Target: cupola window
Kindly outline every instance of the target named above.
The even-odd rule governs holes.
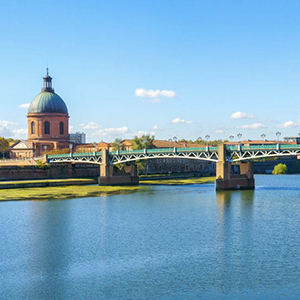
[[[31,122],[31,135],[34,135],[35,133],[35,123],[33,122]]]
[[[63,135],[64,133],[64,123],[62,122],[60,122],[60,134]]]
[[[46,121],[44,124],[44,134],[50,134],[50,122]]]

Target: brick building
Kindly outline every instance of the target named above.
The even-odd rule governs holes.
[[[10,158],[28,158],[40,156],[44,153],[56,149],[69,148],[69,116],[67,106],[61,97],[55,93],[52,87],[52,78],[50,77],[47,68],[47,74],[43,79],[44,83],[41,92],[32,101],[29,107],[27,116],[28,122],[28,141],[20,141],[14,144],[10,148]]]

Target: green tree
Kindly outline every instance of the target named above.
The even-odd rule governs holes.
[[[140,137],[135,136],[133,140],[132,147],[135,150],[146,149],[150,149],[154,147],[154,144],[155,136],[145,135],[143,135]],[[147,173],[147,160],[142,162],[137,162],[137,169],[139,174],[143,173],[146,169],[146,175]]]
[[[273,168],[272,174],[276,175],[281,174],[286,174],[287,172],[287,168],[286,164],[278,163],[280,164],[275,165],[274,170]]]
[[[132,147],[134,150],[145,149],[149,149],[153,148],[153,144],[155,137],[156,136],[145,135],[143,135],[140,137],[135,136],[132,142]]]
[[[116,138],[112,144],[112,150],[115,151],[120,150],[124,150],[125,148],[124,144],[123,146],[122,143],[122,139],[118,138]]]
[[[9,144],[13,142],[15,142],[15,140],[11,139],[5,139],[4,137],[0,137],[0,154],[1,152],[0,158],[7,157],[8,157],[9,148]]]

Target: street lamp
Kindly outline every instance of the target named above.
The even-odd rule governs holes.
[[[47,150],[47,145],[44,145],[45,155]]]
[[[281,134],[282,133],[278,131],[279,132],[276,132],[277,140],[279,143],[279,138]]]
[[[210,137],[210,135],[206,135],[205,137],[207,141],[207,145],[208,145],[208,141]]]
[[[266,136],[265,134],[261,134],[262,139],[265,140]]]
[[[243,134],[239,133],[237,135],[239,142],[240,142],[242,135]]]
[[[175,135],[173,138],[174,144],[174,148],[177,141],[177,137]]]
[[[169,139],[168,140],[169,144],[169,148],[171,148],[171,144],[172,140],[171,138]]]
[[[97,143],[95,142],[93,143],[94,147],[94,151],[96,154],[96,149]]]
[[[202,141],[202,137],[198,137],[197,139],[199,146],[200,144],[201,139]]]
[[[234,136],[234,135],[231,134],[229,137],[232,143]]]
[[[72,154],[72,152],[73,144],[70,144],[69,146],[70,150],[70,154]]]

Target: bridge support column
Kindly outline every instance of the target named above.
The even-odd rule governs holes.
[[[224,144],[219,145],[218,153],[219,159],[217,163],[216,172],[216,182],[215,187],[217,191],[220,190],[252,189],[255,187],[255,183],[253,173],[253,162],[249,161],[245,162],[239,162],[239,164],[233,164],[226,161],[226,149]]]
[[[104,149],[102,153],[102,162],[100,166],[100,176],[98,181],[100,186],[101,185],[132,185],[137,184],[139,183],[139,179],[137,175],[137,167],[135,164],[127,165],[124,167],[125,173],[121,174],[118,172],[116,172],[113,165],[110,165],[109,159],[108,150]]]

